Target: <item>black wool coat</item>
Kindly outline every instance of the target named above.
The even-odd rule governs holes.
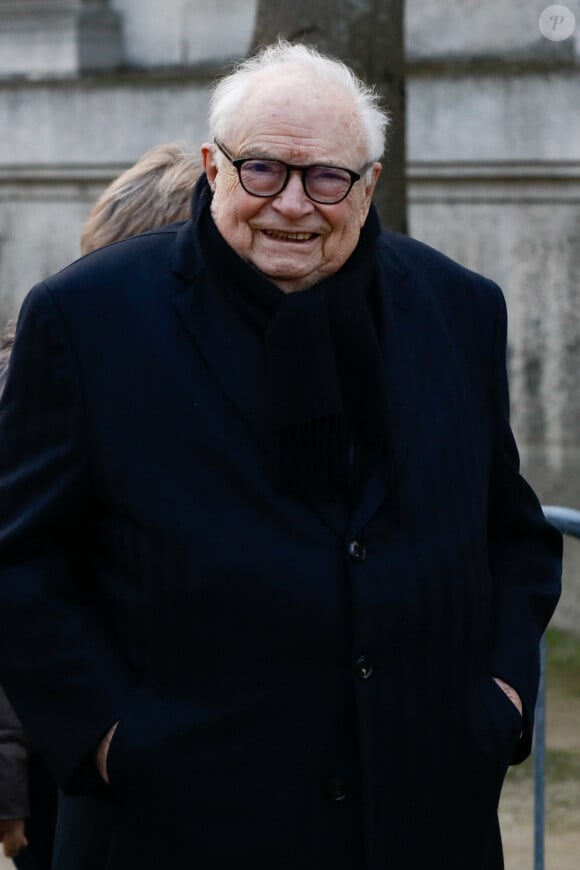
[[[334,499],[300,500],[282,496],[273,485],[273,461],[265,408],[262,348],[209,281],[191,224],[184,223],[121,242],[87,256],[33,290],[24,304],[0,416],[0,676],[30,736],[64,789],[55,857],[56,870],[228,870],[241,864],[257,870],[426,870],[499,870],[502,866],[496,809],[506,768],[529,753],[538,676],[538,642],[559,595],[561,543],[521,475],[509,423],[505,364],[506,312],[498,287],[414,240],[385,233],[377,243],[381,330],[397,468],[398,510],[394,512],[382,478],[371,465],[351,510]],[[114,721],[121,720],[110,751],[110,787],[99,782],[90,754]],[[492,679],[493,674],[513,685],[524,702],[524,719]]]

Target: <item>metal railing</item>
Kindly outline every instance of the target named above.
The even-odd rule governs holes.
[[[543,636],[540,648],[540,681],[535,714],[534,745],[534,870],[544,870],[545,866],[545,774],[546,752],[545,738],[546,734],[546,640]],[[543,511],[547,520],[564,534],[580,539],[580,511],[558,506],[544,506]]]

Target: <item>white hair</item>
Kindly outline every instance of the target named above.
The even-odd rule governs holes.
[[[302,44],[291,44],[282,39],[275,43],[265,47],[256,54],[238,64],[231,73],[222,78],[214,85],[210,99],[209,124],[211,136],[219,140],[225,140],[240,116],[243,101],[250,83],[255,75],[265,70],[287,65],[300,70],[309,71],[316,82],[339,85],[352,97],[359,114],[367,147],[367,161],[378,161],[384,153],[386,133],[390,115],[380,106],[380,98],[375,88],[366,84],[343,62],[322,54],[312,47]]]

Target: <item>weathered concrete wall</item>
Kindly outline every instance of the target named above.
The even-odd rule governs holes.
[[[0,153],[0,320],[14,316],[29,287],[77,257],[80,229],[96,197],[106,184],[150,147],[164,141],[177,141],[195,146],[205,140],[208,82],[230,60],[246,54],[253,29],[256,0],[218,0],[210,5],[204,0],[0,0]],[[113,28],[103,42],[106,26]]]
[[[194,146],[206,136],[207,81],[194,76],[149,73],[137,77],[127,74],[110,79],[102,76],[19,83],[0,83],[0,128],[14,131],[11,137],[0,137],[0,309],[3,318],[14,316],[24,295],[32,285],[78,256],[80,229],[93,203],[103,187],[151,146],[162,141],[177,141]]]
[[[543,56],[552,52],[554,45],[543,37],[538,26],[540,14],[552,4],[546,0],[484,0],[406,0],[405,8],[408,52],[414,58],[432,58],[436,56],[450,60],[466,57],[497,57],[534,55]],[[577,51],[580,43],[580,35],[577,29],[574,36],[565,43],[564,52]],[[580,25],[580,3],[576,0],[566,0],[565,4]],[[558,22],[552,22],[557,31]],[[564,44],[560,43],[559,54]]]
[[[0,75],[36,75],[76,73],[86,69],[107,69],[120,64],[122,48],[122,23],[119,14],[109,7],[108,0],[0,0]]]
[[[236,58],[245,52],[250,43],[258,0],[161,0],[111,0],[111,6],[122,15],[124,22],[125,46],[125,58],[129,65],[143,67],[190,64],[210,60]]]

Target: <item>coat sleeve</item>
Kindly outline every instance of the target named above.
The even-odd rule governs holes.
[[[2,626],[0,633],[0,677],[32,743],[44,757],[52,774],[66,791],[85,791],[101,783],[91,760],[92,750],[116,718],[133,686],[133,676],[117,650],[98,605],[90,570],[91,527],[97,510],[88,454],[81,378],[77,368],[75,353],[57,303],[45,285],[35,287],[24,302],[0,410],[0,610]]]
[[[27,744],[23,728],[9,702],[1,686],[0,688],[0,820],[15,819],[25,819],[29,814],[28,775],[27,763],[28,759]]]
[[[495,632],[492,657],[492,673],[513,686],[522,698],[524,713],[523,732],[511,763],[518,763],[528,755],[531,749],[534,712],[539,680],[539,642],[559,599],[561,584],[562,539],[560,533],[545,521],[539,501],[519,472],[519,458],[509,421],[509,400],[506,363],[507,318],[504,297],[498,289],[499,304],[497,310],[495,360],[495,369],[491,390],[492,404],[493,452],[488,521],[488,548],[491,574],[495,593]]]

